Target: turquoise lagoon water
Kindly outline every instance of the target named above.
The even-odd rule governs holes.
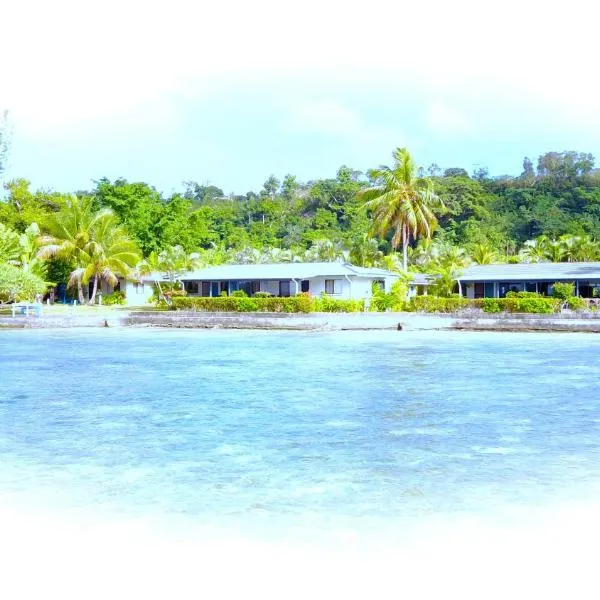
[[[600,338],[591,335],[373,332],[294,333],[280,332],[117,330],[0,332],[0,504],[15,514],[52,514],[52,522],[70,515],[91,516],[101,523],[152,523],[164,531],[201,532],[202,540],[228,538],[291,543],[405,541],[421,526],[428,529],[431,541],[446,523],[495,523],[499,527],[564,506],[594,507],[600,488]]]

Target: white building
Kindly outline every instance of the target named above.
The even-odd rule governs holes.
[[[254,264],[228,264],[203,268],[192,272],[185,273],[178,278],[189,296],[214,297],[242,290],[249,296],[262,292],[281,297],[292,296],[301,293],[309,293],[314,296],[319,296],[324,293],[333,298],[367,300],[372,296],[373,283],[377,282],[386,292],[390,291],[393,283],[401,276],[397,273],[378,268],[358,267],[347,263],[331,262],[293,263]],[[164,276],[155,273],[142,277],[140,281],[120,280],[119,288],[125,292],[127,306],[137,306],[147,304],[154,293],[157,280],[166,283]],[[426,275],[412,272],[408,293],[409,297],[426,293],[430,280]]]
[[[531,263],[476,265],[468,267],[458,279],[462,294],[469,298],[481,298],[485,297],[502,298],[509,292],[536,292],[547,296],[551,295],[553,284],[559,282],[572,282],[575,287],[574,291],[576,295],[589,298],[593,297],[600,292],[600,262],[574,263]]]
[[[219,296],[224,292],[228,295],[237,290],[244,290],[249,297],[258,292],[266,292],[274,296],[285,297],[308,292],[315,297],[324,293],[334,298],[347,299],[367,299],[372,295],[373,282],[378,282],[386,291],[390,291],[392,283],[398,278],[398,274],[383,269],[358,267],[345,263],[329,262],[311,263],[236,264],[231,264],[204,268],[181,276],[187,294],[193,296]]]

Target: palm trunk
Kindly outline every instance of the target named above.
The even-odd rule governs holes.
[[[77,282],[78,295],[78,299],[80,304],[84,304],[85,302],[83,291],[83,286],[81,281],[80,278]]]
[[[94,282],[92,292],[92,294],[88,302],[89,305],[93,305],[96,296],[98,283],[98,276],[97,273],[94,277]]]
[[[406,226],[403,226],[402,234],[403,254],[403,269],[405,273],[408,271],[408,250],[409,236],[407,231]]]

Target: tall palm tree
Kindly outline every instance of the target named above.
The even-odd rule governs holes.
[[[71,275],[70,284],[77,286],[79,303],[83,304],[85,300],[83,292],[83,274],[84,264],[88,259],[88,246],[93,239],[94,232],[97,222],[112,212],[108,209],[96,211],[91,198],[85,198],[69,197],[59,212],[51,214],[44,225],[47,233],[41,236],[38,256],[43,259],[56,257],[64,258],[73,262],[75,268]]]
[[[82,257],[84,264],[81,274],[82,283],[86,284],[93,279],[92,292],[88,301],[91,306],[94,302],[97,292],[99,280],[103,280],[114,286],[118,283],[118,277],[127,275],[139,262],[141,258],[139,251],[136,245],[128,236],[124,228],[120,226],[116,217],[111,214],[104,214],[95,224],[91,241],[85,248]]]
[[[372,212],[373,232],[383,237],[391,230],[393,234],[391,242],[394,250],[402,245],[404,272],[408,267],[408,247],[411,240],[420,237],[430,238],[437,225],[436,211],[443,209],[443,203],[434,191],[432,180],[417,176],[417,168],[407,148],[397,148],[393,153],[394,167],[382,166],[369,172],[369,178],[380,183],[378,185],[361,191],[359,196],[364,202],[364,207]]]

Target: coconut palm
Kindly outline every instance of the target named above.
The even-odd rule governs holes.
[[[408,247],[411,240],[420,237],[430,238],[437,225],[435,211],[443,209],[443,204],[434,191],[432,180],[417,176],[417,169],[411,156],[406,148],[398,148],[393,152],[394,167],[382,166],[369,172],[369,178],[379,183],[378,185],[361,191],[359,196],[364,202],[364,207],[371,211],[373,222],[373,232],[383,237],[390,231],[394,231],[391,242],[394,250],[402,246],[404,272],[408,267]]]
[[[113,286],[117,285],[119,276],[127,276],[139,262],[141,257],[137,246],[128,236],[124,228],[118,224],[116,216],[109,214],[104,214],[102,218],[98,219],[93,230],[92,240],[86,246],[82,255],[82,262],[84,266],[76,270],[72,275],[72,279],[80,277],[83,284],[93,281],[92,292],[87,303],[91,305],[95,302],[99,281],[103,280]]]
[[[598,260],[600,256],[600,246],[587,235],[576,236],[564,235],[558,239],[563,249],[563,260],[570,262],[581,262]]]
[[[133,272],[135,277],[139,279],[152,273],[164,275],[164,279],[168,281],[171,289],[178,283],[180,278],[183,273],[199,268],[206,262],[200,253],[187,253],[183,247],[179,245],[175,245],[166,248],[159,252],[153,252],[145,259],[137,264]],[[158,277],[155,282],[158,289],[159,298],[169,304],[171,303],[168,295],[164,293]]]
[[[366,234],[362,234],[361,236],[355,237],[351,240],[349,250],[349,259],[352,264],[363,267],[372,267],[380,263],[383,256],[383,254],[379,249],[379,245],[377,241]]]
[[[547,262],[549,259],[547,244],[548,239],[544,236],[539,236],[538,238],[525,241],[518,255],[520,262],[530,263]]]
[[[479,265],[492,264],[496,259],[496,253],[491,247],[486,244],[475,244],[470,251],[470,256],[473,262]]]
[[[313,241],[311,246],[304,254],[304,260],[307,262],[329,262],[344,261],[346,257],[345,254],[345,250],[341,243],[325,238],[321,238]]]
[[[60,211],[51,214],[45,224],[46,234],[41,236],[38,257],[44,259],[56,257],[62,258],[72,261],[75,267],[71,275],[70,284],[77,287],[79,303],[84,304],[83,285],[83,271],[89,257],[89,244],[93,240],[94,230],[99,220],[113,213],[108,209],[96,211],[91,198],[68,197]]]

